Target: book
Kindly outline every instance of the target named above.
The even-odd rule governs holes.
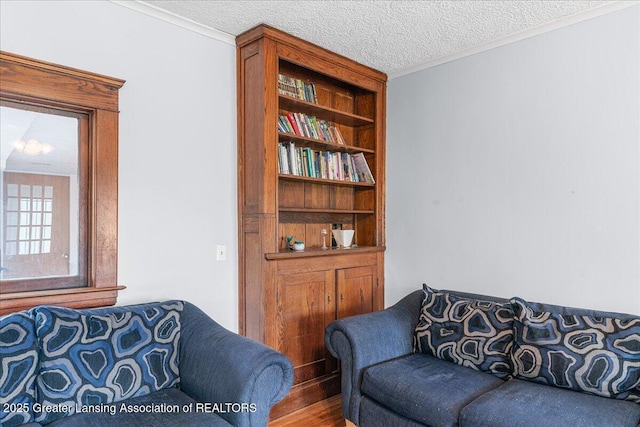
[[[289,164],[290,170],[290,174],[298,175],[298,168],[297,168],[295,144],[294,142],[290,142],[289,145],[288,150]]]
[[[375,185],[375,180],[372,174],[365,157],[363,153],[357,153],[353,155],[354,160],[355,168],[360,178],[360,182],[367,182]]]
[[[300,129],[299,129],[297,121],[293,113],[290,113],[286,115],[286,117],[291,129],[295,135],[303,136],[303,135]]]
[[[313,103],[317,103],[316,91],[314,83],[306,82],[302,80],[279,74],[278,77],[278,92],[283,95],[299,99]]]

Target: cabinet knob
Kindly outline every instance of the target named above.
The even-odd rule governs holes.
[[[328,294],[328,302],[331,302],[331,296],[332,295]]]
[[[344,294],[342,293],[340,293],[340,297],[341,301],[344,301]]]

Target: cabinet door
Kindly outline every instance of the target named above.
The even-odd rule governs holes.
[[[279,341],[278,349],[289,357],[294,365],[294,385],[299,383],[331,373],[335,368],[335,362],[326,349],[324,342],[324,331],[326,326],[335,319],[335,291],[334,270],[282,275],[278,277],[278,291],[277,295],[278,313],[278,320],[277,324]]]
[[[343,269],[337,270],[338,314],[339,318],[371,312],[373,311],[373,293],[377,278],[376,267],[372,265],[367,266]]]

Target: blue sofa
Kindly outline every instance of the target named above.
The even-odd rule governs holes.
[[[287,394],[293,382],[293,365],[287,357],[261,344],[226,330],[192,304],[180,300],[140,305],[79,310],[48,306],[40,306],[28,311],[11,314],[0,318],[0,425],[97,426],[266,426],[271,407]]]
[[[523,427],[555,426],[562,427],[635,427],[640,425],[640,317],[629,315],[567,308],[545,304],[532,303],[516,298],[509,300],[489,296],[450,291],[434,291],[426,287],[416,291],[386,310],[337,320],[326,327],[325,341],[330,352],[340,360],[343,416],[360,427],[424,426]],[[586,322],[588,331],[577,331],[578,323],[584,328]],[[598,346],[603,347],[599,352],[591,352]]]

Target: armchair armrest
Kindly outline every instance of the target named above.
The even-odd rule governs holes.
[[[199,402],[222,404],[237,404],[244,405],[218,415],[237,427],[266,427],[271,407],[287,394],[293,384],[293,365],[286,356],[262,344],[229,331],[221,326],[192,304],[185,302],[181,321],[180,366],[181,387],[183,391]]]
[[[343,416],[358,425],[359,408],[362,395],[360,389],[364,370],[372,365],[406,355],[413,352],[413,333],[418,320],[422,300],[424,293],[420,290],[410,294],[393,306],[381,311],[340,319],[329,324],[325,331],[325,343],[331,354],[340,359],[342,372],[341,382],[343,405]]]

